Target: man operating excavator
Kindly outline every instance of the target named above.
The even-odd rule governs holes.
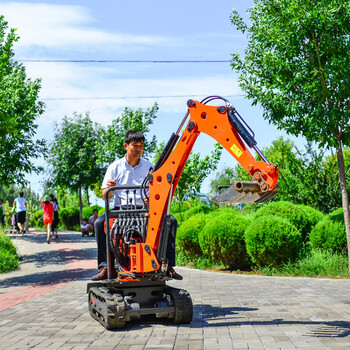
[[[124,139],[124,147],[126,151],[126,155],[109,165],[102,184],[102,193],[104,200],[107,191],[110,187],[117,186],[140,186],[153,164],[142,157],[144,145],[145,137],[140,131],[130,130],[126,132]],[[106,242],[106,236],[104,230],[105,215],[101,215],[94,223],[94,228],[96,235],[98,254],[98,266],[99,272],[90,279],[96,281],[107,279],[107,265]],[[141,197],[140,191],[137,191],[134,196],[129,196],[126,190],[115,190],[114,209],[116,209],[141,208],[145,205]],[[181,280],[183,277],[174,271],[173,266],[175,263],[175,236],[169,242],[169,267],[167,273],[169,278]],[[112,254],[111,265],[111,278],[117,278],[117,274],[114,262],[115,258]],[[108,195],[112,198],[112,190]],[[143,198],[147,205],[147,198]]]
[[[229,101],[219,96],[208,96],[200,102],[192,99],[187,101],[187,111],[176,132],[171,135],[156,164],[150,169],[152,164],[141,158],[143,148],[144,136],[126,135],[125,144],[126,156],[112,164],[107,171],[103,185],[105,200],[105,218],[107,235],[104,234],[103,217],[96,226],[99,255],[99,272],[87,286],[89,309],[90,315],[108,329],[124,328],[126,322],[148,315],[172,319],[175,324],[185,324],[191,322],[193,315],[193,305],[190,295],[186,290],[167,285],[169,278],[182,279],[173,269],[175,262],[175,250],[176,220],[170,213],[171,202],[182,173],[198,136],[203,132],[210,136],[224,147],[244,168],[252,177],[252,181],[237,181],[226,190],[212,199],[215,203],[263,203],[274,197],[278,192],[278,167],[267,160],[257,146],[254,133]],[[112,205],[107,201],[113,191],[118,200]],[[254,149],[261,160],[256,159],[250,152],[247,147]],[[217,106],[208,105],[215,100],[220,100],[221,105]],[[112,261],[117,268],[118,276],[115,270],[111,268]]]

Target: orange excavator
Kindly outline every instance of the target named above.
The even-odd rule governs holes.
[[[171,251],[174,247],[177,223],[175,218],[168,213],[176,187],[194,144],[201,132],[210,136],[223,146],[245,169],[252,177],[252,181],[238,181],[211,200],[218,203],[262,203],[272,198],[278,191],[278,167],[268,161],[258,148],[252,131],[229,101],[219,96],[209,96],[200,102],[190,99],[187,103],[188,110],[176,133],[172,134],[155,166],[151,169],[141,185],[125,187],[117,186],[107,189],[106,200],[105,222],[107,254],[107,280],[92,282],[87,285],[89,313],[107,329],[123,328],[128,321],[139,318],[144,315],[169,318],[176,324],[188,323],[192,321],[193,309],[191,297],[187,291],[170,286],[165,283],[170,279],[167,273]],[[129,207],[117,210],[109,210],[108,193],[117,190],[124,190],[132,197],[139,193],[142,198],[146,197],[143,208]],[[115,259],[118,277],[111,280],[111,259]],[[246,146],[255,150],[262,160],[256,160]],[[221,100],[221,106],[207,105],[214,100]]]

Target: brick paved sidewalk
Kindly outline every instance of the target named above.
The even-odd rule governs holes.
[[[59,238],[52,240],[50,245],[46,243],[46,234],[43,232],[36,232],[32,230],[23,235],[14,234],[10,236],[15,244],[21,258],[21,266],[19,270],[11,273],[0,275],[1,288],[0,289],[0,311],[48,293],[90,273],[95,269],[96,263],[95,256],[90,254],[73,241],[79,237],[79,233],[65,232],[59,234]],[[88,243],[96,245],[94,238],[89,238],[90,243],[85,240],[85,245]],[[84,244],[83,239],[80,244]]]
[[[0,349],[126,349],[130,350],[145,349],[310,349],[318,350],[329,349],[350,349],[350,280],[311,279],[305,278],[283,278],[227,274],[176,268],[184,277],[184,281],[173,281],[168,284],[189,290],[194,304],[194,318],[190,325],[174,325],[170,321],[149,317],[127,323],[123,330],[107,331],[88,314],[86,285],[95,268],[96,243],[93,238],[82,237],[77,233],[66,232],[60,235],[58,241],[48,245],[43,234],[31,232],[21,237],[13,237],[14,242],[24,256],[21,270],[0,276],[0,305],[4,309],[0,313]],[[10,304],[16,298],[20,299],[19,303]],[[42,292],[34,294],[37,287]],[[2,299],[7,295],[10,299]]]

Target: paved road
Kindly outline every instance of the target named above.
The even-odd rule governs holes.
[[[117,349],[121,350],[156,349],[206,349],[210,350],[221,349],[350,349],[350,280],[267,277],[208,272],[181,268],[176,268],[184,277],[184,281],[172,281],[168,284],[190,291],[194,305],[194,318],[190,325],[175,325],[168,321],[150,317],[130,322],[121,330],[107,331],[88,314],[86,285],[96,266],[96,244],[93,238],[81,237],[79,233],[61,232],[57,241],[47,244],[44,233],[31,231],[23,236],[11,235],[12,239],[23,257],[20,270],[0,276],[0,349]]]

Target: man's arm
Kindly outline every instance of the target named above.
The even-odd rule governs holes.
[[[105,198],[105,197],[107,190],[111,187],[116,186],[116,180],[108,180],[107,183],[107,187],[102,190],[102,195],[104,200]],[[110,199],[112,195],[112,191],[113,192],[112,190],[110,193],[109,191],[108,199]]]

